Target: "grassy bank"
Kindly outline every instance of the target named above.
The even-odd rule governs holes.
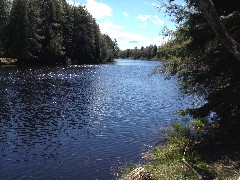
[[[160,147],[156,147],[149,153],[151,154],[148,162],[144,164],[138,165],[138,167],[143,167],[145,171],[149,173],[152,179],[161,180],[185,179],[184,180],[206,179],[210,180],[212,179],[227,180],[225,179],[234,180],[238,180],[240,173],[240,150],[238,146],[239,142],[235,143],[235,145],[232,145],[211,139],[206,140],[196,135],[196,131],[192,132],[189,128],[183,128],[179,123],[175,123],[168,131],[167,136],[167,141]],[[132,179],[129,174],[133,168],[129,168],[122,178],[127,180]]]

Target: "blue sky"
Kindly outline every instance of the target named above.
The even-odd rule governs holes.
[[[160,4],[158,0],[75,0],[75,4],[78,5],[78,4],[85,5],[89,11],[97,21],[100,27],[101,32],[109,35],[112,39],[116,39],[121,50],[137,47],[141,49],[141,45],[145,47],[151,44],[159,45],[168,39],[160,35],[161,32],[164,26],[166,26],[171,29],[174,29],[174,24],[170,21],[168,17],[165,17],[164,13],[160,11],[156,6]],[[68,0],[68,1],[72,5],[74,0]]]

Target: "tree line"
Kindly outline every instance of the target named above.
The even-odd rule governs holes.
[[[234,137],[239,134],[240,126],[240,65],[240,50],[239,46],[240,38],[240,0],[234,0],[230,2],[226,0],[209,0],[205,1],[199,0],[186,0],[186,6],[179,5],[170,0],[168,4],[162,4],[166,12],[174,18],[173,20],[178,24],[177,30],[171,34],[172,38],[169,42],[161,46],[159,50],[160,58],[164,58],[167,60],[162,70],[167,76],[172,75],[179,77],[179,84],[182,90],[187,93],[195,93],[205,98],[206,103],[200,107],[195,109],[189,109],[187,112],[197,117],[201,117],[202,121],[214,126],[219,131],[218,135],[225,138]]]
[[[74,64],[95,63],[99,63],[107,61],[111,61],[116,57],[118,48],[116,40],[114,41],[106,34],[101,34],[99,27],[96,21],[84,6],[74,6],[67,3],[66,0],[0,0],[0,58],[8,58],[17,59],[17,64]]]
[[[146,60],[153,59],[159,59],[160,56],[158,48],[156,45],[149,45],[151,46],[143,47],[143,46],[139,49],[136,47],[133,49],[120,50],[118,54],[119,57],[123,59],[148,59]]]

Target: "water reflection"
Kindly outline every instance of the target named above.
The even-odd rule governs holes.
[[[159,63],[143,61],[128,61],[118,60],[116,64],[83,66],[23,68],[13,67],[0,69],[0,139],[1,145],[0,162],[0,173],[3,179],[28,178],[44,178],[57,179],[61,178],[72,179],[81,177],[85,179],[113,179],[114,177],[110,169],[121,164],[131,161],[135,162],[140,160],[140,154],[145,148],[154,144],[159,135],[159,127],[168,124],[171,119],[176,118],[172,114],[173,110],[190,106],[188,99],[178,99],[182,95],[175,84],[174,80],[166,81],[159,75],[148,77],[151,70]]]

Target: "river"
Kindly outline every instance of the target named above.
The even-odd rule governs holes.
[[[161,135],[160,127],[164,127],[177,118],[172,112],[176,110],[194,106],[189,97],[183,96],[176,84],[176,79],[165,80],[163,76],[158,74],[150,76],[153,68],[161,64],[157,61],[117,60],[113,64],[46,67],[0,67],[0,149],[0,179],[78,179],[87,180],[100,179],[104,180],[115,179],[126,163],[136,163],[141,161],[141,153],[145,150],[150,148],[158,142]]]

